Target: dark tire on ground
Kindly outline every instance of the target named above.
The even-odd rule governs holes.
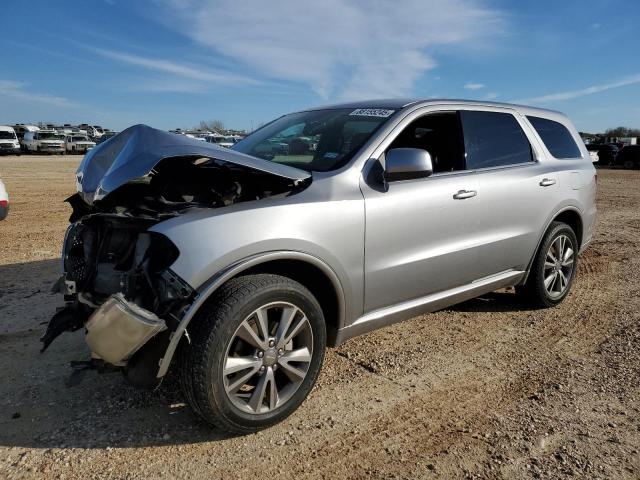
[[[293,413],[308,395],[315,383],[321,367],[326,346],[326,329],[322,309],[312,294],[302,285],[286,277],[269,274],[257,274],[234,278],[221,287],[198,312],[188,327],[191,344],[183,343],[180,353],[180,380],[186,399],[196,413],[211,425],[232,433],[247,434],[266,428],[281,421]],[[265,413],[249,413],[238,408],[231,400],[225,391],[223,371],[229,344],[233,339],[238,328],[255,310],[275,302],[286,302],[295,306],[306,315],[312,332],[313,346],[311,358],[306,375],[293,395],[283,404]]]
[[[570,226],[562,222],[553,222],[549,227],[542,241],[534,259],[528,279],[524,285],[516,287],[516,292],[523,301],[533,308],[549,308],[561,303],[570,291],[577,271],[578,251],[579,250],[578,243],[575,233]],[[570,247],[573,251],[573,267],[566,287],[563,293],[556,297],[552,297],[545,286],[545,262],[547,258],[547,254],[553,242],[562,235],[566,236],[570,243]]]

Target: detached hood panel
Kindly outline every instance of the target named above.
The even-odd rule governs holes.
[[[96,146],[85,155],[76,173],[78,192],[89,205],[130,181],[146,176],[163,159],[174,157],[197,156],[211,158],[264,172],[295,181],[308,179],[312,174],[302,170],[261,159],[181,135],[159,130],[143,125],[134,125],[108,140]]]

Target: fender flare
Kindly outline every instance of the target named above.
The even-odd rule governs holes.
[[[342,326],[346,315],[344,292],[342,285],[335,271],[322,260],[313,255],[298,251],[273,251],[251,256],[238,261],[219,272],[197,289],[198,294],[183,316],[177,328],[173,333],[163,356],[160,360],[157,378],[161,378],[166,374],[179,343],[191,320],[212,294],[231,278],[248,269],[273,260],[301,260],[311,264],[323,271],[331,281],[337,295],[339,316],[337,325]]]
[[[543,230],[542,231],[536,244],[536,247],[527,266],[525,274],[519,285],[524,285],[526,282],[530,273],[532,265],[534,261],[539,249],[545,234],[546,234],[552,222],[561,214],[566,211],[573,211],[579,215],[582,222],[582,213],[580,209],[574,206],[570,205],[571,206],[566,206],[556,211],[550,217],[547,221]]]

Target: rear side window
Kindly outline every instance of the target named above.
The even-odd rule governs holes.
[[[555,158],[564,159],[569,159],[582,158],[580,150],[568,129],[560,123],[552,120],[533,116],[527,116],[527,118],[540,136],[545,145],[549,151]]]
[[[532,162],[533,158],[531,146],[526,135],[513,115],[507,113],[463,110],[460,114],[463,130],[467,169],[471,170],[492,167],[506,166]]]

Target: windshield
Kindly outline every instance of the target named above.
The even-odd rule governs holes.
[[[88,140],[86,137],[82,136],[75,136],[71,138],[71,141],[76,142],[80,142],[84,141],[87,142]]]
[[[235,144],[232,149],[246,154],[308,171],[328,171],[337,169],[345,165],[378,128],[388,120],[395,111],[383,109],[364,109],[337,109],[310,111],[290,114],[273,121]]]
[[[53,132],[38,132],[37,137],[38,139],[43,140],[64,140],[64,135]]]
[[[9,139],[14,140],[12,139],[16,139],[15,133],[10,131],[0,131],[0,139],[4,140]]]

